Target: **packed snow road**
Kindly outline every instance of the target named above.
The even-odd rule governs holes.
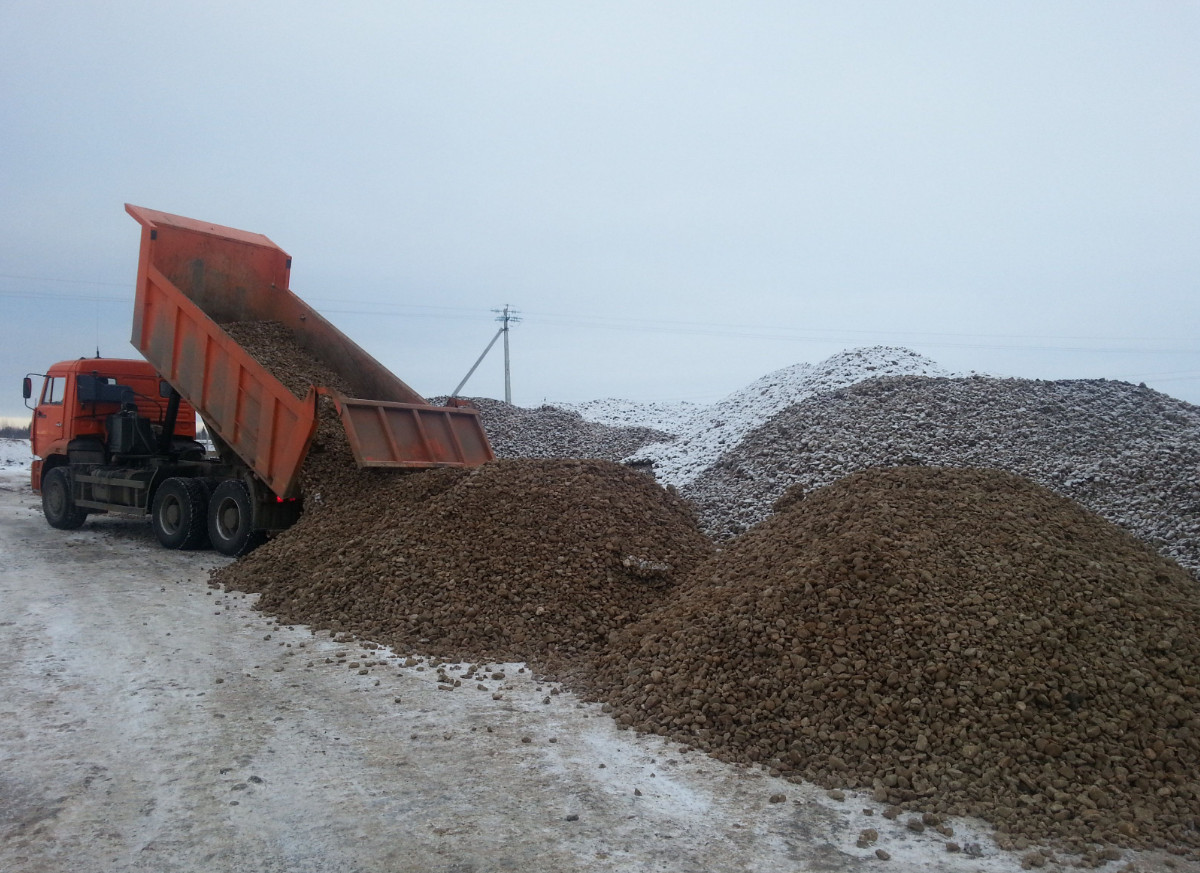
[[[443,665],[277,624],[252,608],[251,598],[209,587],[213,554],[162,551],[144,523],[102,517],[69,534],[48,528],[21,472],[0,472],[0,869],[12,871],[425,871],[535,871],[892,870],[999,871],[1021,869],[1020,856],[998,852],[984,831],[956,821],[954,841],[983,855],[948,854],[944,836],[911,832],[860,796],[830,797],[818,789],[781,782],[756,770],[730,767],[656,738],[621,731],[597,708],[538,680],[518,665],[491,664],[464,679],[465,665]],[[877,840],[860,848],[855,842],[870,827]]]

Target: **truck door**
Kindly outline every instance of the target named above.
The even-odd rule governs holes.
[[[32,435],[32,451],[34,455],[45,458],[54,443],[63,439],[64,433],[64,396],[66,384],[66,376],[46,376],[39,402],[34,412]]]

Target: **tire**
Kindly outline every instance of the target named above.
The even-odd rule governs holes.
[[[63,465],[51,469],[44,477],[41,490],[43,511],[47,521],[54,529],[71,530],[79,528],[86,519],[87,511],[75,504],[72,494],[72,487],[69,469]]]
[[[161,482],[155,494],[151,515],[152,528],[157,539],[164,547],[172,549],[199,549],[208,545],[207,512],[208,493],[197,479],[182,477],[173,477]]]
[[[211,496],[208,509],[208,534],[213,548],[220,553],[232,557],[239,557],[248,553],[265,541],[265,532],[253,530],[253,502],[249,491],[245,484],[238,480],[226,480],[217,485]]]

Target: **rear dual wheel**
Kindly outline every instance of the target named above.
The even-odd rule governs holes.
[[[265,540],[265,532],[254,529],[253,499],[247,486],[241,480],[226,480],[217,485],[210,499],[208,509],[208,536],[214,549],[222,554],[232,557],[239,557],[250,552]]]
[[[207,488],[199,479],[185,477],[173,477],[161,482],[155,494],[151,515],[152,526],[157,539],[164,547],[174,549],[200,549],[208,545],[207,510],[209,501]]]

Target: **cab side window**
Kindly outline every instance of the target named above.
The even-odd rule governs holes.
[[[45,381],[41,401],[42,404],[60,405],[63,403],[63,397],[66,381],[65,377],[48,377]]]

